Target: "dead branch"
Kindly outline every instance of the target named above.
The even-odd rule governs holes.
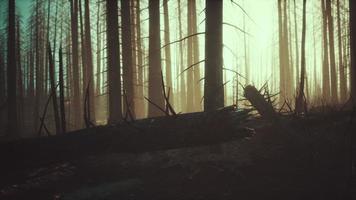
[[[41,136],[42,129],[44,125],[44,121],[47,111],[49,103],[53,95],[53,92],[55,92],[55,91],[59,85],[58,83],[54,89],[54,91],[51,92],[46,102],[42,116],[41,118],[40,116],[40,119],[41,123],[38,131],[38,135]]]

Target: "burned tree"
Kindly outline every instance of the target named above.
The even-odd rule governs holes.
[[[71,81],[73,85],[73,108],[79,108],[80,106],[80,92],[79,75],[79,71],[78,50],[78,0],[70,0],[71,16],[71,26],[72,58],[72,65],[73,77]],[[74,128],[79,128],[81,123],[80,119],[81,117],[80,112],[73,112],[74,114]]]
[[[302,114],[300,113],[306,112],[306,108],[304,91],[305,79],[306,79],[305,75],[306,71],[305,50],[306,30],[306,0],[303,0],[303,15],[302,34],[301,53],[301,70],[299,87],[299,91],[297,91],[297,96],[295,109],[297,114]]]
[[[223,0],[218,0],[214,1],[206,0],[206,23],[205,56],[205,68],[204,91],[204,111],[210,111],[215,110],[224,106],[224,97],[223,76],[222,67],[223,69],[222,48],[222,22]]]
[[[18,137],[17,106],[16,96],[17,86],[17,79],[16,56],[16,52],[15,45],[16,47],[15,30],[15,0],[9,0],[8,3],[8,34],[7,41],[8,39],[7,48],[7,94],[8,100],[7,98],[8,110],[8,131],[12,133],[14,137]]]
[[[121,70],[119,57],[120,55],[119,41],[118,24],[118,4],[117,0],[106,0],[106,11],[107,17],[106,15],[107,23],[106,21],[107,29],[107,53],[108,59],[107,57],[108,63],[108,85],[109,99],[108,103],[109,111],[109,123],[115,123],[119,122],[122,118],[121,89],[121,81],[120,74]]]
[[[350,15],[350,35],[351,63],[351,95],[355,106],[356,104],[356,2],[351,0],[349,1]]]
[[[160,35],[160,21],[159,4],[159,0],[149,0],[149,80],[148,97],[150,101],[151,101],[160,107],[164,107],[164,99],[162,94],[161,75],[161,58]],[[162,115],[161,111],[151,104],[149,104],[148,111],[148,116],[151,117]]]
[[[133,115],[135,113],[134,100],[134,77],[132,61],[132,48],[131,35],[130,2],[127,0],[121,0],[121,13],[122,35],[122,54],[123,76],[123,86],[126,96],[128,103],[128,105],[124,106],[124,112],[125,114],[127,110],[131,110]]]

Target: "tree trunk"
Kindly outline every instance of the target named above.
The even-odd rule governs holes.
[[[47,47],[48,52],[49,62],[49,66],[50,84],[51,91],[53,106],[53,110],[54,118],[55,122],[56,134],[60,134],[61,133],[60,120],[58,106],[57,99],[56,84],[54,78],[55,74],[54,73],[54,61],[52,55],[50,43],[48,43],[48,49]]]
[[[101,12],[100,8],[101,6],[100,2],[98,2],[97,19],[97,31],[96,35],[97,43],[96,53],[97,55],[96,60],[97,64],[96,79],[96,95],[100,95],[101,93],[101,39],[102,41],[101,34],[101,25],[100,20]]]
[[[292,71],[290,65],[290,60],[289,45],[288,26],[288,18],[289,16],[287,14],[287,0],[284,0],[283,13],[283,40],[284,64],[285,65],[281,66],[285,68],[285,75],[284,73],[285,79],[285,94],[287,98],[288,99],[292,98],[293,84],[293,76]]]
[[[337,83],[337,74],[336,69],[335,54],[334,35],[334,26],[332,13],[331,0],[326,0],[326,9],[328,21],[329,44],[330,52],[330,64],[331,84],[331,99],[332,103],[336,103],[338,102]]]
[[[86,63],[87,72],[86,76],[88,81],[89,95],[89,100],[90,98],[89,105],[89,119],[87,120],[91,120],[91,122],[95,124],[95,105],[94,86],[93,65],[93,59],[92,50],[91,37],[91,33],[90,26],[91,28],[90,19],[90,9],[89,0],[84,0],[85,12],[84,20],[85,32],[85,45]]]
[[[20,45],[21,40],[20,31],[21,33],[20,26],[20,21],[18,16],[16,16],[16,48],[15,46],[16,52],[16,59],[17,79],[17,89],[16,87],[17,93],[17,108],[18,114],[17,112],[18,127],[17,129],[19,133],[21,133],[24,127],[24,82],[22,68],[21,43]]]
[[[167,92],[169,87],[170,89],[170,100],[169,98],[170,104],[174,105],[173,104],[174,97],[173,94],[172,75],[172,71],[171,54],[171,47],[172,46],[168,45],[164,48],[165,52],[165,64],[166,80],[165,84],[166,88],[165,89]],[[170,34],[169,15],[168,4],[168,0],[163,0],[164,21],[164,28],[165,26],[164,34],[164,40],[165,44],[171,43],[170,42]]]
[[[163,93],[162,95],[163,90],[161,82],[161,61],[160,38],[160,17],[159,0],[149,0],[149,89],[148,94],[150,101],[158,105],[159,107],[164,108],[165,104],[164,102]],[[149,103],[148,112],[148,116],[153,117],[162,115],[162,112],[153,105]]]
[[[223,38],[222,31],[222,24],[223,16],[222,18],[223,8],[223,0],[218,0],[214,1],[206,0],[206,23],[205,56],[205,63],[204,96],[204,111],[210,111],[215,110],[224,106],[224,97],[223,76],[223,72],[222,45]]]
[[[324,101],[329,102],[330,98],[330,83],[329,64],[329,58],[328,45],[327,26],[327,17],[325,4],[325,0],[321,0],[321,6],[323,22],[323,65],[322,69],[323,79],[323,95]]]
[[[72,50],[72,80],[72,84],[71,88],[73,88],[73,108],[76,109],[80,109],[75,112],[74,113],[74,121],[73,119],[74,128],[80,128],[81,126],[81,115],[79,110],[81,110],[80,101],[80,87],[79,80],[80,82],[79,72],[78,51],[78,0],[72,0],[70,1],[71,5],[71,28]]]
[[[195,84],[193,67],[186,71],[187,75],[187,111],[189,112],[193,112],[194,110],[194,88]],[[192,12],[193,14],[192,7],[192,0],[190,0],[189,2],[188,0],[187,13],[187,34],[188,36],[193,34],[192,27]],[[193,54],[193,41],[192,37],[189,37],[187,41],[187,67],[192,66],[194,57]]]
[[[130,0],[130,18],[131,38],[131,42],[132,50],[131,48],[132,72],[133,76],[132,74],[133,79],[132,80],[133,86],[133,90],[132,95],[133,93],[133,99],[132,106],[134,109],[132,113],[135,117],[136,119],[137,117],[137,113],[140,111],[138,111],[136,106],[138,103],[138,77],[137,52],[137,40],[136,15],[136,0]]]
[[[195,111],[201,111],[202,109],[201,101],[202,97],[201,84],[202,82],[199,80],[201,79],[200,72],[200,65],[198,64],[193,67],[194,73],[194,107]],[[199,40],[198,36],[194,36],[193,38],[192,36],[193,44],[193,62],[194,64],[200,62],[199,44]],[[196,4],[196,0],[192,0],[192,33],[195,34],[198,32],[197,29],[197,17]]]
[[[281,106],[283,104],[286,97],[286,93],[285,92],[286,88],[285,83],[285,69],[284,64],[285,64],[284,60],[283,40],[284,36],[283,35],[283,28],[282,9],[282,0],[278,0],[278,18],[279,36],[279,55],[280,79],[280,86],[279,84],[280,95],[279,102]]]
[[[87,56],[86,50],[86,46],[84,28],[83,18],[82,7],[82,0],[79,0],[79,22],[80,36],[81,52],[80,50],[81,64],[81,69],[82,69],[81,73],[82,73],[80,77],[82,77],[81,91],[81,104],[83,109],[75,109],[80,113],[82,117],[81,122],[80,120],[81,125],[86,125],[85,119],[90,120],[90,116],[89,116],[85,113],[86,111],[87,110],[83,108],[86,106],[84,100],[86,97],[86,92],[89,81],[88,78]]]
[[[131,35],[130,4],[129,0],[121,0],[121,10],[122,38],[122,53],[123,75],[123,87],[125,91],[126,96],[125,97],[125,103],[127,98],[127,103],[123,104],[124,109],[124,113],[128,112],[129,109],[132,115],[134,115],[135,111],[134,102],[134,81],[133,83],[134,78],[132,61],[132,44]]]
[[[180,97],[181,111],[184,112],[187,110],[187,106],[186,89],[185,77],[185,73],[184,73],[180,75]],[[181,8],[181,0],[178,0],[178,20],[179,38],[183,38],[182,22],[182,18],[181,13],[182,13]],[[184,69],[184,61],[183,44],[181,43],[179,43],[179,55],[180,55],[179,59],[180,70],[178,71],[182,72]]]
[[[109,123],[115,123],[119,122],[122,118],[121,87],[121,66],[119,57],[120,57],[119,39],[118,24],[118,9],[117,0],[106,0],[106,5],[107,21],[106,25],[107,31],[107,50],[108,50],[107,54],[108,58],[108,81],[109,103],[108,109],[109,111]]]
[[[297,84],[300,79],[299,76],[299,49],[298,47],[299,45],[298,38],[299,40],[298,35],[298,26],[297,19],[296,8],[297,10],[296,5],[296,0],[293,0],[294,6],[294,22],[295,28],[294,26],[295,36],[295,48],[296,56],[295,61],[296,59],[296,74]]]
[[[8,39],[7,54],[7,81],[8,113],[8,132],[12,134],[13,137],[18,137],[17,108],[16,94],[17,86],[17,81],[16,77],[17,73],[16,64],[15,31],[15,0],[9,0],[8,3],[9,8],[8,17],[8,34],[7,41]]]
[[[353,101],[354,105],[356,105],[356,2],[352,0],[349,1],[350,15],[350,43],[351,69],[351,94]]]
[[[60,99],[59,97],[60,103],[60,109],[61,127],[61,133],[66,133],[66,118],[65,114],[64,93],[64,75],[63,70],[64,66],[63,65],[63,61],[62,46],[60,46],[59,51],[59,91]]]
[[[35,70],[35,75],[36,79],[35,84],[35,96],[34,117],[33,115],[34,121],[34,128],[37,129],[39,125],[39,120],[40,116],[39,111],[40,113],[40,107],[42,96],[42,85],[43,81],[42,74],[41,53],[40,30],[40,15],[39,11],[40,9],[40,5],[39,0],[36,1],[36,5],[35,24],[35,62],[36,63]]]
[[[341,23],[340,4],[340,0],[337,0],[337,20],[338,38],[338,50],[339,64],[338,62],[339,68],[339,77],[340,83],[339,87],[340,93],[340,101],[342,102],[346,101],[347,86],[345,74],[345,68],[346,68],[343,62],[343,51],[342,36]]]
[[[305,54],[305,50],[306,30],[306,0],[303,0],[303,15],[302,34],[301,53],[301,70],[300,79],[299,90],[297,93],[298,96],[297,97],[295,109],[297,114],[302,114],[300,113],[306,112],[305,105],[305,99],[304,89],[306,74],[305,75],[306,67]]]
[[[135,0],[136,2],[136,29],[137,33],[136,37],[137,47],[137,59],[138,77],[138,81],[137,96],[138,100],[137,101],[137,105],[135,105],[137,113],[137,117],[142,119],[145,115],[145,111],[144,92],[144,86],[143,59],[143,52],[141,34],[141,19],[140,14],[141,16],[140,4],[140,0]]]

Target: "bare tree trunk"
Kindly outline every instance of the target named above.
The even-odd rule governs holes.
[[[203,83],[199,80],[201,79],[200,70],[200,65],[196,65],[193,67],[194,73],[194,107],[195,111],[201,111],[202,109],[201,99],[202,99],[201,83]],[[192,36],[193,44],[193,62],[194,64],[199,62],[200,60],[199,47],[199,40],[198,36],[194,36],[193,38]],[[192,0],[192,33],[195,34],[198,32],[197,29],[197,15],[196,4],[196,0]]]
[[[130,18],[131,38],[131,42],[132,50],[131,48],[132,72],[133,76],[132,74],[133,80],[132,78],[133,88],[133,93],[132,91],[133,96],[133,100],[132,104],[134,109],[132,113],[135,117],[136,119],[137,117],[137,113],[140,111],[138,111],[136,106],[138,103],[138,75],[137,56],[138,55],[137,48],[137,37],[136,18],[136,1],[134,0],[130,0]]]
[[[35,60],[36,64],[35,75],[36,79],[35,92],[36,98],[35,96],[34,117],[33,115],[34,121],[34,128],[37,129],[39,125],[39,120],[40,116],[39,111],[40,113],[40,106],[42,95],[42,87],[43,79],[41,71],[42,72],[41,67],[42,69],[41,62],[41,58],[40,54],[41,54],[40,48],[41,50],[40,43],[40,12],[39,14],[40,5],[39,0],[36,0],[35,11],[36,9],[35,18]]]
[[[185,77],[185,73],[184,73],[180,75],[180,93],[181,99],[180,97],[181,108],[182,112],[185,112],[187,109],[187,105],[186,88]],[[181,7],[181,0],[178,0],[178,14],[179,32],[179,38],[183,38],[182,23],[182,19],[181,12],[182,14]],[[184,44],[180,43],[179,44],[180,65],[180,70],[178,71],[182,72],[184,69],[184,60],[183,45]]]
[[[8,113],[8,133],[12,133],[12,137],[18,137],[18,135],[17,108],[16,94],[17,86],[17,81],[16,77],[17,73],[16,64],[15,31],[15,0],[9,0],[8,3],[9,8],[8,17],[8,34],[7,41],[8,39],[7,54],[7,81]]]
[[[334,35],[334,26],[332,13],[331,0],[326,0],[326,9],[328,21],[329,44],[330,52],[330,64],[331,84],[331,99],[332,103],[337,103],[338,101],[337,82],[337,74],[336,69],[335,54]]]
[[[61,132],[59,113],[57,101],[57,97],[56,86],[54,78],[54,63],[51,51],[51,47],[49,42],[48,41],[48,46],[47,51],[48,49],[49,65],[50,84],[53,105],[54,115],[55,122],[56,134],[60,134]]]
[[[328,45],[327,26],[327,17],[325,4],[325,0],[321,0],[322,15],[323,21],[323,50],[324,48],[323,55],[323,66],[322,70],[323,78],[323,95],[324,101],[327,101],[327,103],[330,99],[330,83],[329,64],[329,56]]]
[[[107,51],[108,61],[108,80],[109,102],[109,123],[115,123],[119,122],[122,118],[122,111],[121,88],[121,66],[119,57],[120,57],[119,39],[118,24],[118,4],[117,0],[106,0],[106,5],[107,21],[106,25],[107,31],[107,45],[108,53]]]
[[[99,0],[97,3],[98,4],[97,17],[97,31],[96,35],[97,43],[96,60],[97,64],[96,79],[96,95],[100,95],[101,91],[100,86],[101,88],[101,39],[102,41],[101,34],[101,22],[100,24],[101,9],[100,11],[101,4]]]
[[[121,0],[121,11],[122,39],[122,53],[123,75],[123,87],[125,91],[126,97],[123,98],[127,99],[127,102],[128,105],[124,104],[124,113],[128,112],[128,109],[130,109],[132,115],[133,114],[135,113],[134,100],[134,85],[133,81],[134,79],[132,60],[132,43],[131,36],[130,3],[128,0]],[[130,108],[126,107],[130,105]]]
[[[279,57],[280,77],[280,87],[279,85],[280,95],[279,102],[281,106],[284,102],[285,97],[286,99],[286,92],[285,94],[286,89],[285,82],[285,69],[284,64],[285,64],[283,51],[283,37],[284,39],[283,32],[283,28],[282,9],[282,0],[278,0],[278,18],[279,36]]]
[[[187,74],[187,111],[189,112],[193,112],[194,110],[194,85],[196,84],[194,78],[194,73],[193,68],[191,68],[186,72]],[[187,67],[193,65],[193,60],[194,59],[193,52],[193,41],[192,37],[189,37],[187,41]],[[187,34],[188,36],[193,34],[192,27],[192,0],[188,1],[187,12],[187,30],[188,30]]]
[[[166,75],[166,79],[165,86],[168,88],[165,88],[166,90],[167,91],[169,87],[171,92],[170,97],[170,103],[173,104],[174,97],[173,94],[172,75],[171,53],[171,47],[172,46],[168,45],[164,48],[165,52],[165,63]],[[164,28],[165,26],[164,35],[164,40],[165,44],[171,43],[170,42],[170,34],[169,15],[168,4],[168,0],[163,0],[164,20]]]
[[[86,76],[88,81],[89,89],[89,100],[90,98],[89,105],[89,111],[90,111],[88,120],[92,120],[91,122],[95,124],[95,105],[94,90],[94,86],[93,65],[93,59],[92,50],[91,37],[91,33],[90,26],[91,28],[90,19],[90,9],[89,0],[84,0],[85,12],[84,20],[85,32],[85,45],[86,63],[87,72]]]
[[[82,88],[81,97],[81,106],[85,104],[84,100],[86,97],[86,90],[89,82],[88,77],[88,72],[86,46],[84,28],[83,18],[82,7],[82,2],[83,1],[79,0],[79,21],[80,37],[80,41],[81,47],[80,52],[81,62],[82,76],[78,76],[82,77],[82,81],[81,90]],[[81,126],[87,125],[86,124],[85,119],[90,120],[90,116],[89,116],[85,113],[85,109],[77,109],[80,113],[82,117],[81,122],[80,120]]]
[[[161,49],[160,42],[160,19],[159,0],[149,0],[149,94],[148,94],[150,101],[158,105],[159,107],[164,108],[165,103],[164,102],[163,93],[162,95],[163,90],[161,82],[161,52],[160,47]],[[153,105],[149,103],[148,112],[148,116],[153,117],[162,115],[162,112]]]
[[[306,0],[303,0],[303,15],[302,34],[301,53],[301,73],[300,78],[299,90],[297,94],[298,95],[297,97],[295,109],[297,113],[298,114],[302,114],[300,113],[306,112],[305,104],[305,100],[304,87],[306,75],[305,69],[306,65],[305,56],[305,50],[306,30]]]
[[[297,84],[300,79],[299,74],[299,49],[298,47],[299,43],[298,38],[299,40],[298,35],[298,25],[297,21],[296,6],[296,0],[293,0],[294,6],[294,22],[295,28],[294,26],[295,36],[295,45],[296,59],[295,57],[296,61],[296,74]]]
[[[351,61],[351,95],[353,99],[354,105],[356,105],[356,2],[352,0],[349,1],[350,15],[350,47],[351,53],[350,51]]]
[[[340,101],[343,102],[346,100],[347,86],[345,74],[345,68],[346,68],[343,62],[343,51],[342,36],[341,23],[340,4],[340,0],[337,0],[337,19],[338,37],[338,48],[339,66],[339,77],[340,83],[339,87],[340,93]]]
[[[285,92],[286,96],[288,99],[292,98],[293,84],[293,76],[292,71],[290,65],[290,60],[289,45],[288,26],[288,18],[289,16],[287,14],[287,0],[284,0],[283,13],[283,45],[284,59],[285,63],[284,63],[283,67],[285,67],[285,75],[284,73],[285,79]]]
[[[16,59],[17,79],[17,84],[18,84],[16,89],[17,91],[17,108],[18,114],[17,112],[18,126],[18,132],[21,133],[24,127],[24,118],[25,120],[24,111],[24,91],[22,65],[21,46],[20,42],[21,40],[20,31],[21,33],[20,26],[20,21],[18,16],[16,16]]]
[[[72,77],[73,98],[73,108],[77,108],[75,109],[81,108],[80,103],[80,87],[79,80],[80,82],[79,72],[78,51],[78,0],[70,0],[71,6],[71,27],[72,49],[72,71],[73,79]],[[74,111],[74,118],[73,125],[74,123],[74,128],[80,128],[82,124],[80,111],[76,111],[75,113]]]
[[[59,51],[59,91],[60,99],[59,97],[60,103],[60,109],[61,127],[61,133],[66,133],[66,118],[65,114],[64,93],[64,75],[63,70],[64,66],[63,65],[63,61],[62,46],[60,46]]]
[[[137,99],[138,97],[136,108],[137,113],[137,117],[142,118],[145,116],[145,112],[144,91],[144,83],[143,62],[143,52],[141,34],[141,19],[140,14],[141,16],[140,4],[140,0],[135,0],[136,2],[136,24],[137,34],[136,38],[137,48],[137,58],[138,78],[138,83],[137,94],[138,92]]]
[[[223,79],[223,75],[222,46],[223,37],[222,32],[222,24],[223,16],[222,18],[223,8],[223,0],[218,0],[214,1],[206,0],[206,22],[205,57],[205,65],[204,104],[204,111],[210,111],[215,110],[224,106],[224,94]]]

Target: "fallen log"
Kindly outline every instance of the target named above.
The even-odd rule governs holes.
[[[104,126],[89,128],[66,134],[42,138],[25,139],[0,144],[0,156],[2,160],[0,167],[0,173],[5,173],[10,170],[38,167],[50,163],[68,161],[87,156],[100,154],[113,153],[136,153],[185,147],[215,144],[238,139],[250,136],[250,132],[240,125],[242,121],[246,120],[248,116],[248,111],[241,111],[237,112],[234,107],[228,107],[217,111],[182,114],[178,114],[174,116],[151,118],[135,121],[131,123],[124,123],[113,126]]]
[[[249,85],[244,88],[244,95],[245,97],[258,112],[263,118],[269,119],[273,119],[277,117],[277,114],[273,107],[272,103],[269,96],[266,97],[259,92],[254,86],[250,85]]]

